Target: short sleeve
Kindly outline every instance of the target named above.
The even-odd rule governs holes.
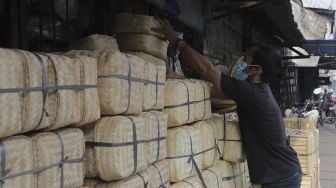
[[[235,101],[238,105],[239,106],[245,109],[250,109],[253,104],[253,100],[254,94],[253,89],[253,85],[245,81],[238,80],[222,73],[221,76],[221,84],[220,82],[222,94],[226,97],[227,97]]]

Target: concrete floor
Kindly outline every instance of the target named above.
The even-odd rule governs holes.
[[[319,152],[320,150],[321,168],[321,173],[320,177],[321,181],[321,187],[324,188],[336,188],[336,130],[334,125],[326,125],[320,128],[320,145]]]

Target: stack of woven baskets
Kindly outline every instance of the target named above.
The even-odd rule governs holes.
[[[95,121],[100,118],[100,112],[97,88],[97,63],[95,59],[83,56],[68,57],[60,55],[41,53],[34,53],[18,50],[0,49],[0,73],[2,77],[0,81],[0,104],[1,110],[0,115],[1,119],[0,130],[0,159],[1,163],[0,180],[1,187],[41,187],[76,187],[82,185],[84,177],[84,170],[83,159],[85,146],[83,132],[76,127]]]
[[[165,107],[164,112],[168,113],[168,134],[167,139],[168,145],[167,147],[170,172],[170,179],[173,187],[247,187],[246,164],[243,160],[242,149],[239,127],[236,116],[232,114],[227,116],[225,122],[223,116],[218,114],[211,114],[210,88],[210,84],[201,80],[183,79],[172,79],[166,81],[165,94]],[[230,161],[234,163],[222,160],[223,156]]]
[[[317,117],[315,117],[313,113],[312,116],[302,117],[288,117],[284,118],[285,125],[286,129],[286,133],[290,144],[293,148],[298,154],[299,161],[302,169],[303,175],[301,186],[303,188],[320,188],[320,170],[319,147],[319,132],[316,127],[317,121]]]
[[[88,187],[116,187],[120,188],[145,187],[160,187],[169,185],[169,170],[168,161],[165,159],[167,155],[166,143],[167,129],[167,115],[161,111],[164,105],[165,65],[163,60],[154,57],[142,52],[141,47],[126,53],[118,51],[123,46],[124,42],[119,42],[119,48],[114,39],[109,37],[94,35],[83,39],[76,43],[79,50],[70,51],[65,54],[68,56],[83,55],[91,57],[97,60],[98,68],[98,81],[97,85],[102,118],[94,123],[83,126],[86,143],[86,147],[84,160],[85,166],[85,180],[84,185]],[[117,24],[116,30],[125,31],[129,29],[136,31],[139,26],[138,22],[127,21],[128,24]],[[103,38],[108,41],[106,46],[101,46],[97,40]],[[142,16],[132,15],[136,18]],[[152,52],[150,48],[146,53]],[[96,45],[96,49],[91,48]],[[126,26],[130,28],[121,28]],[[152,17],[149,21],[153,21]]]

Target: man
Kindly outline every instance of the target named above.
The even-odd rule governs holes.
[[[158,20],[161,24],[163,28],[153,28],[153,30],[164,34],[169,42],[177,46],[180,51],[182,62],[193,68],[204,78],[213,84],[217,96],[225,97],[233,99],[237,104],[237,111],[239,118],[244,147],[245,147],[249,169],[251,183],[256,184],[261,184],[263,188],[299,188],[301,183],[302,173],[296,152],[290,146],[286,138],[284,125],[281,111],[273,96],[267,83],[277,72],[276,65],[280,65],[281,61],[281,56],[274,50],[270,47],[266,45],[255,46],[247,50],[244,56],[237,65],[235,71],[236,79],[222,73],[211,64],[208,59],[190,47],[185,41],[178,39],[176,33],[170,24],[168,20]]]

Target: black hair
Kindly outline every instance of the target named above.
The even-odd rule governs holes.
[[[263,82],[269,82],[280,77],[282,57],[280,53],[274,46],[266,44],[258,44],[251,47],[246,52],[252,56],[252,64],[261,66],[263,71],[261,78]]]

